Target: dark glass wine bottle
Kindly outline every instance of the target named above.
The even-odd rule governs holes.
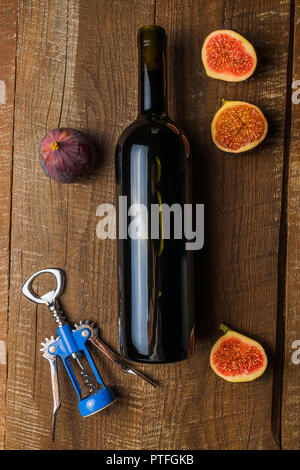
[[[157,26],[145,26],[139,30],[138,38],[139,56],[139,108],[138,117],[122,134],[116,147],[116,171],[118,238],[118,263],[120,351],[127,359],[139,362],[171,362],[185,359],[193,352],[194,336],[192,268],[192,252],[186,249],[186,241],[183,228],[184,212],[184,204],[191,204],[190,167],[190,148],[187,138],[181,129],[167,115],[166,70],[166,34],[164,28]],[[163,204],[170,206],[174,204],[180,205],[182,213],[182,224],[175,229],[175,211],[171,219],[170,237],[166,236],[163,217],[160,211],[159,228],[155,235],[151,234],[154,224],[151,218],[151,206],[161,209]],[[132,205],[142,206],[148,209],[147,216],[141,211],[133,212]],[[130,231],[130,225],[138,220],[145,233],[141,234],[141,228]],[[178,229],[182,229],[182,238],[178,234]]]

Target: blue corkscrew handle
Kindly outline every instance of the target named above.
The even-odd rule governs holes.
[[[110,389],[106,387],[98,371],[87,347],[86,343],[91,333],[88,328],[72,331],[69,322],[57,329],[58,339],[52,343],[50,348],[48,350],[48,355],[58,356],[60,357],[67,371],[79,399],[79,409],[80,413],[84,418],[98,412],[110,405],[115,399],[115,395]],[[99,387],[91,386],[95,388],[87,397],[82,398],[82,391],[74,372],[70,364],[70,358],[77,360],[81,365],[80,356],[85,355],[97,382]]]

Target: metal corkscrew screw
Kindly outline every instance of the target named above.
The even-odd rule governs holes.
[[[58,356],[61,359],[79,399],[78,405],[81,416],[86,417],[96,413],[111,405],[115,399],[113,391],[106,387],[87,347],[87,341],[93,344],[124,372],[138,376],[155,387],[155,383],[130,366],[98,338],[97,329],[92,322],[87,321],[71,328],[57,300],[63,291],[65,282],[65,274],[61,269],[49,268],[38,271],[28,278],[22,288],[22,294],[35,303],[47,305],[58,326],[57,330],[58,336],[55,340],[54,336],[42,343],[43,356],[49,361],[50,367],[53,399],[52,430],[52,436],[54,440],[56,414],[61,405],[58,370]],[[41,296],[37,295],[33,288],[33,281],[42,274],[52,274],[56,279],[57,284],[55,289]],[[70,363],[78,365],[83,384],[88,391],[86,395],[82,390]],[[90,369],[93,375],[93,380],[91,374]]]

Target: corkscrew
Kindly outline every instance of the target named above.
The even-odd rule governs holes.
[[[44,304],[48,306],[58,326],[57,330],[58,336],[56,340],[52,335],[51,339],[46,338],[42,345],[43,357],[49,361],[50,366],[53,400],[52,429],[52,436],[54,441],[56,415],[61,405],[58,370],[58,356],[61,359],[79,399],[78,405],[81,416],[86,417],[94,414],[108,407],[114,402],[115,398],[113,391],[106,387],[87,347],[87,341],[93,344],[117,366],[124,372],[138,376],[155,387],[155,383],[130,366],[107,346],[98,336],[97,329],[93,323],[88,321],[77,324],[72,328],[61,309],[57,299],[63,292],[65,280],[64,270],[53,268],[49,268],[38,271],[28,278],[22,288],[22,293],[30,300],[38,304]],[[56,279],[57,284],[55,289],[39,297],[33,289],[33,281],[42,274],[52,274]],[[82,391],[71,364],[76,364],[87,394]],[[92,381],[90,369],[94,376]]]

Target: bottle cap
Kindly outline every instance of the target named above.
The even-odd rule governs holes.
[[[166,48],[167,42],[167,38],[165,30],[163,27],[154,25],[148,25],[139,29],[138,34],[138,46],[141,44],[145,46],[156,43],[154,44],[158,45],[160,43],[163,48]]]

